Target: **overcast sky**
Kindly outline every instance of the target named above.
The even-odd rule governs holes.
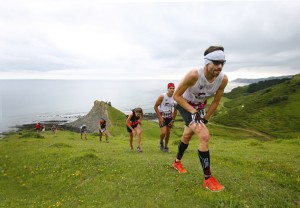
[[[137,1],[125,1],[110,0],[104,1],[84,0],[0,0],[0,79],[34,79],[38,78],[61,79],[117,79],[126,78],[139,79],[143,78],[180,79],[192,68],[202,66],[203,62],[203,51],[211,45],[224,45],[227,61],[223,69],[231,81],[236,78],[256,78],[296,74],[300,72],[300,3],[296,1],[189,1],[149,1],[141,3]]]

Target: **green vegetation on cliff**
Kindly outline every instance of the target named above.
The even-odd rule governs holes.
[[[221,124],[234,127],[239,127],[249,129],[253,129],[270,135],[277,138],[292,138],[300,135],[300,113],[299,109],[300,103],[300,74],[296,75],[290,80],[285,81],[275,85],[270,79],[270,87],[265,87],[268,85],[253,84],[253,89],[256,89],[255,92],[248,92],[249,86],[240,87],[225,95],[227,99],[224,102],[222,107],[218,109],[211,121]]]

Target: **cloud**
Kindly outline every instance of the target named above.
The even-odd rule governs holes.
[[[253,73],[258,76],[277,73],[281,75],[299,73],[300,44],[298,40],[300,30],[298,26],[300,3],[293,1],[252,1],[244,2],[234,1],[230,2],[226,1],[163,2],[151,1],[144,3],[114,1],[110,3],[106,1],[85,1],[81,0],[41,1],[30,0],[26,1],[6,1],[0,3],[0,30],[5,32],[0,33],[0,79],[13,78],[100,78],[161,78],[180,79],[190,68],[202,66],[203,60],[203,52],[209,45],[224,45],[227,59],[224,70],[234,76],[248,77]]]

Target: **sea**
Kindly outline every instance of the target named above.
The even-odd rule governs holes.
[[[97,80],[0,80],[0,134],[4,132],[15,131],[18,125],[47,121],[59,121],[66,122],[73,121],[87,114],[91,109],[95,100],[110,102],[112,106],[125,113],[136,107],[142,107],[145,113],[154,113],[153,105],[160,94],[167,91],[167,84],[172,81],[177,87],[179,80]],[[229,82],[226,88],[226,92],[230,92],[233,88],[244,85],[244,83]]]

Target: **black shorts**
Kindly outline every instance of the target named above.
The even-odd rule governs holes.
[[[169,125],[172,120],[172,118],[164,118],[164,120],[162,126],[159,122],[159,125],[161,128],[165,126],[172,127],[170,126]]]
[[[184,121],[186,126],[188,127],[191,121],[192,121],[191,114],[191,113],[184,109],[184,108],[177,104],[177,109],[180,113]]]
[[[182,117],[185,122],[185,125],[188,127],[192,120],[191,115],[192,114],[179,105],[177,105],[177,108],[180,113]],[[203,119],[204,116],[205,114],[205,109],[202,109],[198,110],[198,111]]]
[[[127,129],[127,132],[131,133],[133,131],[127,126],[126,125]],[[139,125],[137,124],[134,125],[130,126],[134,129]]]

